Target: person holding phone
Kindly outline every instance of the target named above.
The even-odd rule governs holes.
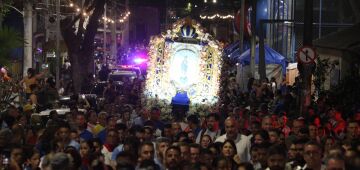
[[[218,116],[214,113],[210,114],[206,117],[206,119],[205,125],[204,129],[200,130],[200,131],[197,136],[196,141],[196,143],[200,144],[200,142],[201,138],[205,135],[209,135],[210,136],[212,141],[216,141],[214,140],[221,135],[221,130],[219,129]]]

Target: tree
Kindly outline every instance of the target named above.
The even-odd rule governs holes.
[[[6,27],[2,27],[4,28],[0,28],[0,61],[1,65],[6,65],[9,63],[11,51],[14,49],[22,46],[22,39],[20,34],[14,30],[10,28]]]
[[[65,18],[60,21],[61,33],[63,37],[65,43],[68,49],[68,54],[71,65],[72,71],[72,79],[74,84],[75,92],[79,93],[82,85],[89,74],[93,74],[93,68],[94,60],[93,53],[95,48],[94,45],[94,39],[99,25],[99,21],[104,12],[104,7],[107,0],[85,0],[83,7],[84,11],[89,17],[87,22],[85,22],[86,19],[81,11],[76,17],[69,16]]]

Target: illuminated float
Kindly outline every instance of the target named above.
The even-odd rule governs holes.
[[[143,101],[147,108],[155,106],[161,107],[163,113],[171,113],[171,105],[177,97],[183,98],[183,104],[189,104],[190,112],[198,112],[199,109],[210,108],[216,105],[218,98],[222,61],[222,48],[216,40],[209,34],[204,32],[204,29],[196,21],[188,19],[182,19],[172,25],[172,29],[160,35],[152,37],[149,44],[149,64],[148,68]]]

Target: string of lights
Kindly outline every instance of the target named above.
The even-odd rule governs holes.
[[[122,23],[126,21],[130,15],[132,13],[129,11],[127,11],[123,14],[120,15],[122,16],[118,19],[114,19],[107,17],[103,17],[101,18],[105,21],[104,22],[110,23],[114,24],[112,23],[118,22]],[[86,17],[89,15],[85,10],[83,10],[77,5],[72,2],[70,2],[68,6],[72,8],[74,8],[77,13],[81,13],[82,11],[83,16]]]
[[[220,19],[234,19],[234,16],[229,14],[230,15],[225,15],[215,14],[211,16],[201,15],[200,16],[201,19],[207,19],[211,20],[219,18]]]

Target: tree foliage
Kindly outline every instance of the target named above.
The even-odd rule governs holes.
[[[61,32],[68,50],[69,57],[71,65],[72,73],[72,78],[75,88],[75,92],[79,92],[83,82],[87,80],[84,79],[92,72],[93,68],[93,53],[95,48],[94,43],[95,36],[99,25],[99,21],[104,12],[104,7],[107,0],[85,0],[84,3],[83,8],[88,17],[84,17],[83,12],[74,17],[73,16],[69,16],[61,20]]]
[[[6,5],[11,5],[13,2],[13,0],[0,0],[0,17],[4,16],[8,11],[9,13],[9,7]]]
[[[324,89],[324,84],[328,73],[331,66],[329,59],[321,59],[318,57],[316,61],[316,66],[314,72],[314,77],[313,82],[315,86],[315,89],[318,94],[322,92]]]
[[[19,33],[12,29],[8,27],[2,27],[4,28],[0,28],[0,63],[3,65],[5,65],[9,63],[11,51],[16,48],[21,47],[23,43],[20,33]]]
[[[13,93],[16,89],[20,89],[19,84],[12,81],[8,81],[10,82],[0,82],[0,112],[2,112],[6,110],[11,104],[15,104],[15,98],[19,96],[15,95],[17,93]]]
[[[343,78],[337,87],[334,88],[329,91],[329,99],[330,105],[337,106],[341,106],[341,108],[345,114],[350,114],[350,115],[360,108],[360,90],[359,86],[360,82],[360,72],[359,74],[360,66],[360,62],[358,61],[354,61],[351,66],[351,70],[349,71],[348,75]]]

